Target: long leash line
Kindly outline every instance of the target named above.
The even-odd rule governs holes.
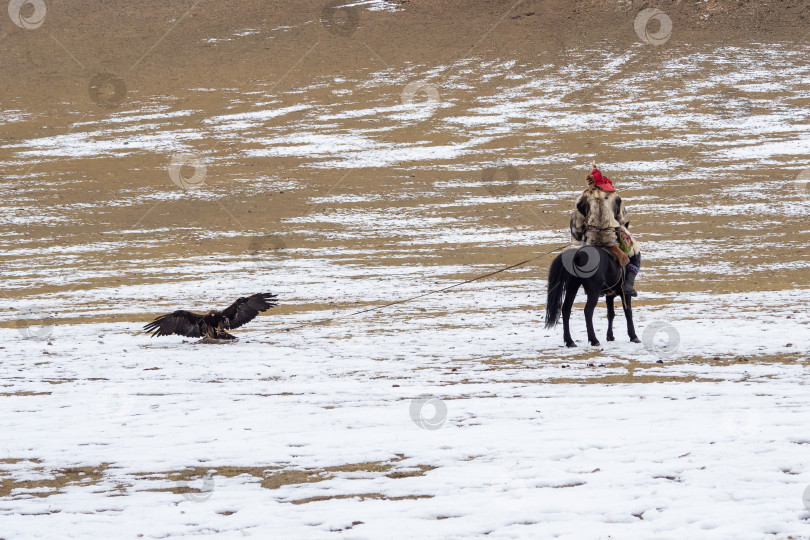
[[[418,299],[450,290],[454,288],[487,278],[495,275],[527,264],[566,247],[567,243],[554,248],[550,251],[539,254],[531,258],[485,274],[439,289],[420,294],[412,297],[387,303],[382,305],[370,307],[344,315],[332,317],[318,321],[302,324],[282,330],[288,332],[295,329],[327,323],[333,321],[352,317],[361,314],[384,309],[392,306],[409,302]]]

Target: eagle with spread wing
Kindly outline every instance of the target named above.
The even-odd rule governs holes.
[[[188,337],[202,337],[223,340],[233,340],[237,338],[226,331],[237,328],[256,318],[257,314],[277,306],[276,295],[269,293],[259,293],[250,296],[237,299],[232,305],[222,311],[212,310],[205,314],[199,314],[184,310],[179,310],[158,317],[152,322],[144,326],[144,330],[153,333],[151,337],[164,336],[175,334]]]

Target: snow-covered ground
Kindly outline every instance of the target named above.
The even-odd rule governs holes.
[[[0,469],[10,490],[0,503],[3,538],[63,538],[65,529],[78,537],[129,537],[218,535],[296,538],[446,537],[468,535],[589,538],[807,537],[810,515],[801,498],[810,481],[810,407],[806,399],[809,313],[797,307],[810,300],[807,290],[790,291],[751,302],[736,294],[703,296],[680,302],[673,298],[638,315],[639,334],[654,321],[667,321],[674,331],[645,336],[645,345],[629,344],[620,318],[616,341],[600,348],[563,349],[560,329],[542,330],[542,303],[534,280],[486,282],[354,318],[344,310],[308,317],[259,317],[234,345],[196,346],[177,338],[155,339],[135,334],[136,324],[92,324],[34,328],[44,339],[24,339],[20,330],[3,329],[2,398]],[[580,316],[574,319],[574,337],[583,343],[585,330]],[[597,331],[604,335],[604,310],[598,310]],[[328,324],[317,324],[330,315],[339,318]]]
[[[674,51],[659,71],[644,64],[644,51],[574,51],[557,65],[470,61],[323,80],[284,92],[213,89],[233,100],[223,111],[201,111],[159,98],[72,125],[61,134],[34,135],[0,146],[3,177],[0,315],[0,539],[205,536],[276,538],[439,538],[469,536],[540,538],[810,538],[810,402],[807,224],[807,130],[806,51],[778,44]],[[616,342],[606,342],[603,306],[594,320],[602,347],[587,347],[580,303],[571,322],[579,349],[562,348],[562,329],[544,330],[545,274],[551,258],[446,292],[359,315],[355,311],[433,291],[552,249],[567,239],[565,212],[582,186],[569,177],[602,149],[614,158],[609,167],[631,208],[645,255],[634,319],[643,344],[629,344],[621,314],[616,321]],[[240,342],[204,347],[178,337],[152,339],[138,331],[156,312],[223,307],[238,293],[278,292],[282,305],[238,330]],[[185,192],[162,169],[146,184],[107,183],[83,199],[35,202],[83,181],[82,160],[176,154],[200,155],[221,180]],[[307,192],[308,211],[284,220],[276,234],[216,220],[224,211],[246,218],[238,204],[258,194],[309,190],[308,175],[336,169],[335,179],[366,167],[385,167],[391,178]],[[222,171],[268,157],[298,164],[280,172],[258,167],[234,176]],[[157,204],[169,214],[186,203],[194,209],[173,226],[151,222]],[[521,168],[520,178],[494,181],[480,171],[509,164]],[[1,123],[37,122],[31,111],[10,110],[0,116]],[[366,9],[390,9],[389,2],[357,2]],[[389,134],[419,128],[413,140]],[[119,212],[144,207],[128,222]]]
[[[220,144],[206,151],[208,163],[231,162],[237,157],[293,157],[307,159],[308,168],[333,169],[407,165],[409,170],[445,168],[476,171],[506,157],[515,166],[577,163],[581,154],[560,150],[560,134],[589,134],[593,148],[579,148],[583,155],[593,154],[608,137],[621,137],[605,147],[637,150],[664,144],[669,151],[656,160],[611,162],[612,170],[662,172],[687,163],[672,156],[673,148],[688,148],[717,169],[760,167],[764,164],[783,164],[781,156],[806,155],[810,114],[801,104],[808,98],[806,48],[788,44],[753,44],[748,47],[721,46],[697,53],[690,46],[669,49],[669,58],[649,65],[648,49],[641,43],[629,50],[565,50],[557,64],[482,61],[475,57],[440,66],[412,65],[365,72],[356,77],[318,77],[313,83],[280,92],[274,81],[247,93],[239,89],[218,89],[229,100],[226,109],[213,114],[193,109],[177,109],[174,99],[158,95],[93,120],[77,119],[68,133],[44,137],[33,137],[0,146],[15,151],[15,160],[4,165],[104,156],[123,156],[145,151],[160,153],[198,153],[200,140],[214,136]],[[423,141],[403,141],[391,134],[417,126],[423,129]],[[31,112],[13,109],[0,118],[3,123],[35,120]],[[498,144],[506,136],[521,137],[516,144]],[[467,158],[463,165],[453,161],[462,156]]]

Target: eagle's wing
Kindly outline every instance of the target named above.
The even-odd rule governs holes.
[[[229,322],[228,328],[237,328],[245,324],[253,319],[261,312],[273,307],[277,306],[276,295],[269,293],[260,293],[247,297],[243,297],[238,299],[230,306],[222,312]]]
[[[154,321],[144,326],[144,330],[148,332],[152,332],[152,337],[175,334],[188,337],[202,337],[200,326],[205,316],[183,310],[179,310],[172,313],[157,317]]]

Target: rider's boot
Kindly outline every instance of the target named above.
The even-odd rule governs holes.
[[[625,267],[629,262],[629,256],[618,246],[612,246],[607,250],[615,256],[617,260],[621,267]]]
[[[625,294],[631,297],[635,297],[639,295],[634,288],[634,283],[637,273],[626,270],[625,271],[624,288]]]

